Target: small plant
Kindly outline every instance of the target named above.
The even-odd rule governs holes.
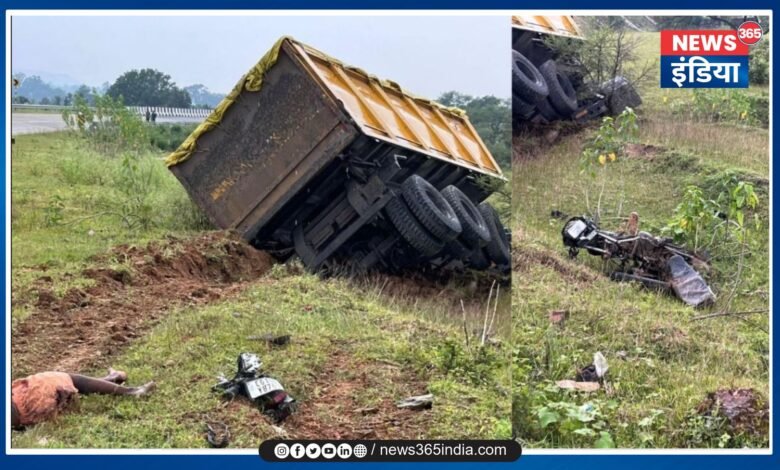
[[[663,99],[664,103],[668,103],[673,113],[684,116],[694,120],[706,122],[726,122],[746,125],[767,127],[768,123],[768,99],[765,99],[761,93],[750,93],[737,89],[693,89],[689,99],[669,100],[669,96],[665,95]]]
[[[745,222],[751,212],[753,216],[752,226],[760,228],[760,220],[754,212],[760,201],[752,184],[737,179],[736,175],[727,172],[715,186],[719,191],[714,198],[706,197],[703,189],[694,185],[688,186],[683,195],[682,200],[674,210],[674,215],[663,231],[673,237],[676,242],[688,244],[695,250],[712,245],[715,240],[730,235],[742,243],[747,238],[749,225]]]
[[[48,204],[44,210],[44,224],[49,227],[59,225],[63,222],[65,205],[63,198],[59,195],[54,195],[49,200]]]
[[[616,446],[611,433],[609,432],[606,419],[604,415],[604,409],[612,410],[618,405],[614,402],[604,402],[600,400],[593,400],[580,405],[566,401],[548,402],[535,410],[539,427],[548,432],[554,433],[559,440],[576,444],[584,444],[590,447],[601,448],[612,448]]]
[[[82,95],[75,95],[73,105],[69,110],[64,111],[62,115],[63,119],[70,129],[78,131],[83,138],[96,150],[107,155],[130,152],[137,154],[149,148],[149,140],[147,127],[140,117],[126,108],[121,98],[115,99],[107,95],[99,95],[93,90],[92,98],[93,102],[92,107]]]
[[[600,126],[594,137],[590,140],[583,151],[580,160],[582,171],[589,173],[592,177],[596,177],[596,168],[605,167],[610,163],[614,163],[618,157],[624,144],[636,139],[638,132],[637,114],[630,108],[626,108],[622,113],[615,118],[607,116],[603,118]]]
[[[129,155],[125,155],[114,182],[116,187],[122,195],[123,199],[119,208],[120,214],[128,228],[136,228],[147,229],[153,225],[157,211],[149,196],[157,185],[155,169],[148,161],[135,158]]]
[[[592,178],[596,178],[598,170],[601,182],[595,216],[597,220],[601,218],[601,208],[602,200],[608,178],[607,173],[607,168],[617,162],[624,146],[637,138],[639,129],[636,112],[630,108],[626,108],[621,114],[614,118],[609,116],[603,118],[600,126],[595,135],[586,145],[580,157],[581,173],[587,174]],[[589,202],[589,184],[585,190],[586,198]]]

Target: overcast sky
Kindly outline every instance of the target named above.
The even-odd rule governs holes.
[[[212,91],[225,93],[230,90],[243,73],[259,59],[281,35],[290,35],[345,62],[362,68],[381,77],[394,80],[413,93],[433,97],[450,90],[475,95],[510,96],[510,26],[507,17],[385,17],[373,16],[355,17],[189,16],[105,17],[91,16],[69,17],[27,17],[13,16],[12,21],[12,68],[15,73],[20,71],[67,75],[78,81],[94,86],[113,81],[126,70],[151,67],[167,73],[181,87],[201,82]]]

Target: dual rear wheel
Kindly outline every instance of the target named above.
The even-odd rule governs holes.
[[[493,263],[499,266],[509,266],[509,245],[506,235],[496,212],[488,203],[484,202],[476,206],[458,187],[451,185],[440,191],[419,175],[412,175],[402,184],[400,196],[393,198],[384,209],[388,219],[407,243],[425,257],[447,256],[458,259],[475,269],[486,269]]]

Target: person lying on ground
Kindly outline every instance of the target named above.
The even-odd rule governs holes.
[[[128,387],[121,385],[128,380],[126,372],[109,369],[108,375],[102,379],[89,377],[83,375],[60,372],[43,372],[12,381],[11,404],[12,428],[21,429],[53,418],[77,401],[79,394],[99,394],[133,396],[138,397],[150,393],[157,385],[153,382],[137,387]]]

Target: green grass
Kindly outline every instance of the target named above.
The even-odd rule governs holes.
[[[28,313],[27,288],[39,277],[45,275],[53,278],[56,293],[62,292],[85,281],[70,274],[79,273],[90,257],[118,244],[143,243],[169,234],[188,235],[204,225],[202,220],[181,186],[162,163],[163,152],[147,152],[136,157],[139,167],[135,177],[123,179],[123,156],[108,156],[92,151],[83,140],[71,133],[59,132],[18,136],[12,150],[12,190],[11,194],[12,252],[12,273],[15,304],[13,318],[17,320]],[[139,193],[134,192],[127,181],[149,177],[149,184]],[[141,194],[142,200],[137,199],[133,194]]]
[[[82,397],[80,411],[63,415],[58,419],[12,435],[13,447],[89,447],[189,448],[206,446],[202,431],[208,418],[226,421],[233,433],[232,447],[254,448],[261,440],[275,436],[277,432],[266,418],[249,403],[238,402],[225,407],[219,396],[209,391],[219,373],[233,374],[237,353],[248,350],[260,354],[268,373],[280,380],[301,405],[299,414],[281,426],[290,435],[305,435],[313,429],[338,430],[337,423],[359,407],[392,407],[396,400],[429,392],[435,395],[434,409],[398,419],[419,422],[417,426],[403,430],[408,438],[506,438],[510,435],[509,363],[504,346],[486,348],[483,354],[466,351],[460,326],[443,320],[448,313],[425,301],[414,307],[401,297],[391,301],[376,288],[368,289],[340,280],[323,280],[315,276],[290,273],[284,266],[277,266],[271,273],[236,299],[197,309],[183,309],[171,315],[114,362],[116,367],[128,371],[133,384],[155,379],[160,387],[153,395],[140,399],[100,396]],[[246,337],[269,332],[292,334],[292,342],[285,347],[271,347]],[[368,416],[362,425],[371,427],[372,416]],[[390,423],[385,435],[397,432]]]
[[[509,349],[509,294],[502,292],[495,329],[497,343],[478,348],[476,331],[482,330],[487,292],[468,279],[415,294],[389,278],[344,280],[320,278],[301,273],[300,266],[279,265],[241,293],[203,307],[177,308],[110,361],[112,366],[128,371],[133,384],[155,379],[160,386],[153,395],[139,400],[102,396],[82,397],[80,409],[12,436],[13,447],[77,447],[154,448],[207,446],[202,434],[207,418],[228,422],[234,437],[230,447],[255,448],[262,439],[278,435],[276,428],[251,404],[237,402],[225,405],[210,389],[219,373],[232,374],[240,351],[259,352],[269,373],[278,378],[301,404],[300,412],[282,426],[288,434],[315,437],[321,432],[348,432],[374,427],[379,436],[507,438],[511,433],[511,398]],[[68,289],[90,284],[78,273],[97,262],[91,258],[119,244],[143,245],[171,234],[179,236],[197,235],[199,222],[183,189],[162,164],[163,152],[148,152],[136,157],[138,169],[129,176],[122,157],[95,153],[85,141],[70,133],[18,136],[12,152],[13,323],[34,314],[38,278],[51,277],[55,295],[63,295]],[[397,414],[394,401],[429,392],[436,396],[431,411]],[[292,334],[292,344],[276,350],[246,337],[269,332]],[[127,187],[135,188],[139,180],[149,181],[139,208]],[[355,416],[354,409],[378,406],[380,413]],[[74,371],[102,377],[103,370]],[[458,300],[465,300],[465,319]]]
[[[559,234],[564,221],[550,216],[555,209],[571,216],[595,213],[603,180],[580,173],[579,158],[585,141],[593,135],[593,126],[562,137],[552,146],[542,143],[537,158],[515,162],[513,185],[514,269],[513,278],[514,432],[527,446],[541,448],[596,447],[604,431],[618,448],[742,447],[767,447],[769,436],[730,431],[722,422],[704,420],[694,412],[707,394],[721,388],[752,387],[767,398],[769,369],[768,318],[766,314],[695,320],[695,316],[726,309],[737,259],[716,248],[711,284],[720,297],[718,303],[709,309],[693,310],[674,298],[629,285],[612,283],[602,274],[602,261],[583,252],[576,260],[568,260]],[[709,182],[725,171],[736,171],[744,179],[754,182],[759,193],[762,228],[752,233],[750,251],[730,311],[768,309],[769,284],[768,183],[768,134],[765,129],[737,124],[703,122],[684,118],[665,109],[655,83],[640,91],[646,103],[640,110],[640,143],[659,147],[651,158],[620,156],[617,162],[607,165],[601,208],[603,229],[619,230],[630,211],[640,214],[640,229],[656,234],[670,219],[688,183],[708,187]],[[555,381],[575,378],[576,370],[591,363],[597,350],[606,356],[610,369],[607,377],[611,388],[591,394],[558,390]],[[548,312],[566,309],[570,315],[563,327],[550,324]]]

